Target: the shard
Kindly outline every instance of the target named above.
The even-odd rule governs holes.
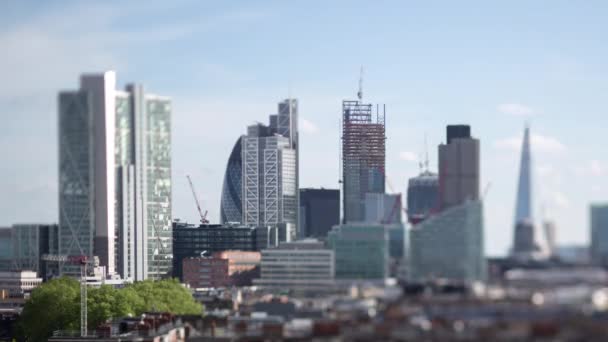
[[[512,256],[519,258],[532,259],[542,258],[544,254],[543,244],[540,242],[541,236],[535,229],[532,206],[532,170],[530,144],[530,136],[529,127],[526,126],[523,139],[519,175],[519,180],[517,192],[515,215],[514,225],[515,225],[513,248],[512,249]]]

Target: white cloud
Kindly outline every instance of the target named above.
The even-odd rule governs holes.
[[[564,209],[564,208],[568,208],[570,205],[570,201],[567,196],[563,193],[559,191],[553,191],[551,194],[551,200],[556,207]]]
[[[596,176],[598,177],[604,175],[606,171],[606,169],[603,165],[599,160],[592,160],[589,164],[589,170],[592,176]]]
[[[532,151],[543,152],[561,152],[566,149],[565,145],[556,138],[548,136],[537,134],[531,134],[531,147]],[[521,137],[513,137],[509,138],[503,139],[495,141],[494,146],[498,148],[505,149],[509,149],[514,151],[518,151],[521,149],[522,139]]]
[[[419,159],[417,155],[413,152],[409,151],[402,151],[401,153],[400,151],[399,157],[401,160],[409,162],[417,162]]]
[[[506,114],[516,116],[529,116],[534,114],[534,113],[533,109],[527,106],[521,104],[513,103],[504,103],[506,104],[501,104],[497,106],[498,111],[504,114]]]
[[[310,134],[315,134],[319,132],[319,130],[318,126],[311,121],[304,118],[300,118],[300,128],[303,133]]]

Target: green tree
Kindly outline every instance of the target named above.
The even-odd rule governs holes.
[[[79,330],[80,296],[79,285],[78,281],[72,278],[62,277],[63,278],[54,279],[33,290],[29,299],[25,305],[19,320],[18,330],[21,337],[29,341],[46,341],[53,331],[58,330]]]
[[[136,314],[140,314],[147,311],[165,311],[177,314],[202,314],[203,310],[201,305],[194,300],[190,291],[182,286],[176,279],[165,279],[167,280],[155,281],[148,280],[135,283],[127,287],[122,291],[134,291],[143,302],[136,304],[135,309]]]
[[[89,287],[87,299],[88,313],[88,325],[91,330],[108,320],[129,316],[138,316],[145,312],[154,311],[164,311],[176,314],[202,314],[202,306],[194,300],[189,290],[185,288],[176,280],[170,280],[154,281],[148,280],[129,285],[121,289],[116,289],[111,286],[103,285],[98,288]],[[19,321],[20,338],[30,341],[46,341],[55,330],[80,330],[80,297],[79,282],[72,278],[65,277],[52,280],[36,288],[26,303]]]

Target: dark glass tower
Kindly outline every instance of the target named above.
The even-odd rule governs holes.
[[[239,137],[236,142],[233,148],[228,161],[224,178],[220,208],[220,215],[222,224],[229,222],[242,222],[242,158],[241,137]]]

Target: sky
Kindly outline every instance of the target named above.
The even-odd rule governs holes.
[[[481,186],[484,190],[485,248],[488,255],[504,255],[511,246],[520,145],[526,122],[531,126],[534,175],[534,218],[554,220],[559,244],[589,243],[588,205],[592,202],[608,201],[607,103],[608,85],[607,2],[603,1],[272,1],[147,1],[20,1],[0,3],[0,128],[0,225],[28,222],[58,222],[57,92],[77,88],[80,73],[116,70],[120,89],[128,82],[144,83],[147,91],[173,98],[172,129],[173,217],[195,223],[199,218],[185,175],[191,175],[202,204],[213,223],[219,220],[220,193],[227,160],[236,139],[252,122],[266,122],[281,100],[291,96],[300,100],[300,187],[338,188],[341,100],[356,98],[360,67],[364,66],[363,87],[364,101],[387,104],[387,190],[405,193],[408,178],[418,175],[420,158],[428,149],[431,169],[437,169],[437,145],[445,141],[446,124],[471,124],[473,135],[481,141]]]

